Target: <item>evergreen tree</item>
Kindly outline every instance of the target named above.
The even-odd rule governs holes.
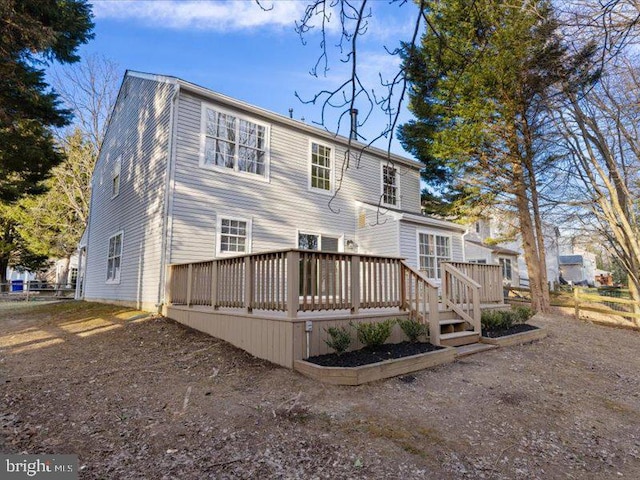
[[[445,2],[430,2],[423,12],[429,26],[417,48],[405,47],[404,64],[411,86],[409,107],[417,119],[400,127],[399,136],[403,146],[425,163],[425,181],[444,187],[447,195],[458,200],[455,206],[483,205],[497,196],[511,201],[518,218],[535,310],[546,311],[549,307],[542,222],[539,205],[538,183],[545,166],[554,159],[545,145],[545,134],[548,127],[547,108],[557,85],[571,77],[582,82],[591,80],[580,70],[592,51],[583,52],[579,57],[570,57],[563,44],[558,25],[549,2],[520,0],[506,4],[499,0],[453,0]]]

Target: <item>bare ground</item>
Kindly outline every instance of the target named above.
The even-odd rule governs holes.
[[[113,306],[71,302],[51,305],[2,307],[0,311],[0,450],[6,452],[79,454],[82,479],[320,478],[441,479],[581,479],[640,478],[640,333],[592,325],[559,315],[537,318],[533,323],[549,325],[550,337],[534,344],[489,351],[407,377],[391,379],[359,387],[324,386],[289,370],[257,360],[225,343],[168,320]]]

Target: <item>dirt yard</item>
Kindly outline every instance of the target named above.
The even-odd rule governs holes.
[[[253,358],[223,342],[164,319],[117,307],[72,302],[32,306],[14,304],[0,308],[0,451],[11,453],[78,453],[83,479],[271,479],[345,479],[587,479],[640,478],[640,333],[577,322],[566,316],[536,318],[535,323],[549,325],[550,337],[538,343],[480,353],[437,368],[360,387],[324,386],[290,371]]]

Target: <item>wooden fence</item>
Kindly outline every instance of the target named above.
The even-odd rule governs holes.
[[[629,298],[622,298],[611,295],[612,290],[608,289],[607,290],[591,289],[576,287],[573,292],[574,306],[574,312],[576,319],[580,319],[580,311],[587,311],[599,313],[607,315],[620,316],[630,320],[636,327],[640,327],[640,302],[632,300]],[[618,290],[621,293],[625,292]]]

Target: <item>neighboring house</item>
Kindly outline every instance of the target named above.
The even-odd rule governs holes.
[[[521,240],[519,234],[513,241],[506,241],[492,246],[486,243],[486,239],[496,239],[504,236],[506,230],[509,226],[509,222],[495,216],[479,220],[470,227],[469,232],[465,238],[465,255],[469,262],[485,260],[489,263],[500,263],[503,267],[503,278],[508,282],[508,265],[511,264],[511,277],[510,285],[515,286],[528,287],[529,283],[528,272]],[[559,254],[559,229],[546,223],[543,228],[546,261],[547,277],[552,286],[558,282],[560,270],[558,258]]]
[[[468,262],[482,264],[498,264],[501,266],[503,279],[506,285],[520,287],[519,264],[519,252],[496,245],[491,245],[466,237],[465,240],[465,255]]]
[[[442,274],[441,261],[464,261],[463,226],[420,215],[420,162],[368,147],[359,159],[353,158],[341,179],[349,140],[282,115],[276,114],[173,77],[128,71],[124,78],[93,174],[90,218],[79,248],[77,297],[89,300],[106,301],[156,311],[165,303],[165,276],[169,264],[203,261],[272,250],[295,249],[361,253],[405,258],[407,263],[439,284]],[[360,149],[365,146],[353,140],[353,148]]]
[[[582,254],[562,255],[559,256],[560,268],[562,278],[569,283],[573,284],[594,286],[596,276],[595,259],[595,255],[584,252]]]

